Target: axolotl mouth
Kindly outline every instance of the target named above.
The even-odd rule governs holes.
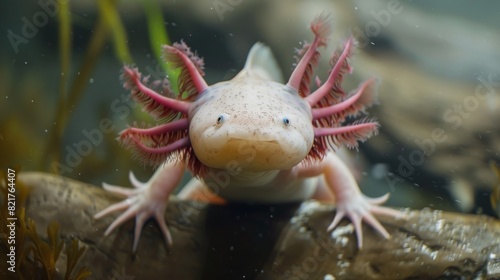
[[[273,169],[284,169],[288,168],[288,164],[282,164],[288,162],[287,158],[293,157],[293,155],[287,155],[277,140],[259,141],[253,141],[246,139],[231,138],[223,144],[219,150],[213,150],[214,154],[221,164],[236,165],[246,170],[257,171],[260,169],[266,169],[266,167],[273,166]],[[217,164],[211,159],[211,165]]]
[[[289,169],[301,162],[310,149],[309,144],[301,135],[288,131],[287,135],[283,135],[278,128],[273,134],[264,132],[260,129],[241,131],[234,131],[230,133],[224,129],[207,129],[203,135],[202,146],[196,145],[199,150],[196,151],[198,158],[208,166],[215,168],[230,169],[240,168],[241,170],[255,172],[268,170],[272,169],[277,170],[282,170]]]

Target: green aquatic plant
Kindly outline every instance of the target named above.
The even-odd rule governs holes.
[[[107,25],[109,29],[113,31],[111,33],[115,50],[115,54],[120,61],[124,63],[132,63],[132,57],[130,53],[127,41],[127,37],[123,23],[120,18],[117,9],[118,0],[109,0],[105,1],[97,1],[101,18]]]
[[[169,37],[164,23],[164,19],[159,5],[155,5],[153,1],[145,1],[143,3],[146,15],[147,22],[148,28],[148,32],[150,40],[150,45],[157,60],[160,64],[164,72],[168,75],[171,88],[177,93],[177,84],[178,80],[177,78],[180,73],[180,69],[174,67],[170,64],[164,62],[162,45],[170,45],[171,41]]]
[[[74,277],[71,277],[71,275],[77,265],[78,261],[85,251],[85,247],[80,247],[77,239],[73,239],[65,244],[67,260],[67,268],[64,280],[71,280],[69,279],[78,280],[84,279],[91,275],[90,271],[85,267],[80,268],[80,270],[76,273]]]
[[[0,240],[0,249],[2,256],[6,256],[12,251],[11,246],[15,248],[14,252],[15,256],[15,266],[13,270],[9,270],[10,264],[6,261],[1,262],[0,267],[4,272],[13,274],[18,279],[60,279],[57,275],[56,264],[64,247],[67,258],[65,280],[81,280],[87,278],[91,273],[88,268],[82,267],[75,272],[78,261],[85,251],[85,247],[80,247],[78,240],[72,239],[64,244],[60,237],[60,224],[54,221],[49,224],[46,230],[47,236],[46,240],[39,235],[36,226],[35,221],[27,217],[24,204],[31,190],[20,180],[14,179],[15,185],[15,192],[16,198],[15,203],[17,211],[14,211],[14,218],[10,213],[7,206],[8,204],[9,184],[8,177],[5,171],[0,171],[0,192],[2,196],[2,202],[0,214],[0,219],[2,224],[6,224],[10,221],[15,221],[15,243],[9,242],[9,238],[11,229],[8,227],[2,227],[2,234]],[[15,174],[18,174],[19,169],[15,169]]]
[[[67,96],[66,92],[68,87],[69,79],[71,56],[71,31],[72,33],[71,24],[71,14],[69,8],[69,2],[57,3],[59,6],[58,18],[59,22],[59,49],[61,73],[59,80],[59,102],[55,117],[55,129],[54,129],[49,142],[49,154],[56,158],[60,158],[59,151],[56,147],[60,146],[61,138],[66,121],[67,111]]]
[[[47,159],[54,161],[59,161],[60,157],[60,148],[62,145],[62,137],[66,128],[70,113],[69,108],[77,105],[81,98],[97,62],[102,53],[111,34],[118,59],[124,63],[132,63],[132,59],[130,53],[127,42],[127,37],[121,20],[117,11],[117,0],[104,0],[98,2],[99,14],[99,18],[95,26],[94,31],[84,57],[82,64],[79,69],[79,73],[69,87],[70,67],[71,47],[71,20],[69,8],[66,2],[59,4],[59,37],[61,76],[59,83],[59,100],[54,120],[55,128],[52,133],[46,149],[48,155]]]
[[[493,161],[490,162],[490,167],[496,176],[498,180],[496,184],[493,186],[492,191],[490,197],[490,201],[493,212],[496,214],[499,219],[500,217],[500,167]]]
[[[63,246],[63,242],[59,240],[58,234],[60,225],[56,222],[52,222],[47,228],[48,241],[43,241],[39,236],[37,232],[35,223],[32,219],[26,218],[25,209],[22,207],[19,219],[20,226],[19,231],[24,232],[29,241],[20,248],[23,252],[23,258],[19,258],[19,271],[26,273],[32,272],[34,275],[25,275],[29,277],[43,273],[46,279],[53,279],[52,275],[56,274],[56,263]]]
[[[117,60],[124,64],[133,64],[133,59],[129,49],[127,34],[124,24],[118,12],[118,0],[113,0],[97,1],[98,17],[93,29],[91,37],[78,71],[78,75],[74,75],[74,80],[69,79],[73,76],[70,72],[71,58],[71,48],[72,20],[69,6],[64,3],[60,4],[60,12],[58,17],[59,27],[60,67],[62,74],[59,81],[59,98],[53,121],[54,125],[45,148],[46,157],[43,157],[41,167],[53,170],[58,170],[57,163],[62,161],[61,153],[63,145],[62,139],[68,124],[71,114],[80,102],[97,63],[102,55],[108,42],[112,42]],[[163,61],[161,50],[162,45],[171,43],[165,26],[161,8],[158,1],[144,1],[143,6],[146,17],[151,48],[164,73],[169,76],[170,84],[174,90],[177,86],[177,78],[180,72]],[[78,170],[86,170],[84,163]]]

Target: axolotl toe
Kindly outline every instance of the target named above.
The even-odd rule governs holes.
[[[165,60],[180,70],[177,95],[170,88],[167,81],[156,81],[148,85],[137,69],[126,66],[123,71],[124,86],[131,91],[131,97],[162,124],[149,128],[128,128],[121,132],[119,140],[147,165],[160,166],[148,182],[139,182],[130,172],[130,180],[136,188],[132,189],[103,184],[107,190],[128,197],[124,201],[110,206],[95,215],[97,219],[115,211],[126,210],[106,230],[106,235],[130,218],[136,217],[135,237],[132,249],[136,250],[141,230],[146,220],[152,217],[156,219],[168,244],[172,244],[172,238],[163,216],[170,194],[178,185],[186,168],[195,176],[177,196],[187,199],[204,199],[208,201],[245,201],[269,203],[297,201],[316,199],[336,202],[336,214],[327,230],[332,230],[344,216],[349,217],[355,228],[359,247],[362,247],[361,220],[367,222],[386,238],[390,235],[372,214],[381,214],[402,218],[402,212],[380,206],[388,196],[373,199],[363,196],[351,172],[335,154],[335,149],[343,145],[352,148],[377,133],[378,123],[366,117],[359,118],[376,100],[376,79],[369,79],[349,94],[341,88],[342,77],[353,70],[348,62],[356,42],[351,38],[347,39],[342,48],[335,52],[330,61],[332,69],[323,85],[316,77],[317,89],[311,92],[312,74],[320,56],[318,48],[326,46],[329,32],[329,23],[326,16],[319,16],[310,25],[315,37],[312,43],[305,43],[298,53],[298,62],[287,83],[283,83],[281,73],[269,48],[260,43],[255,44],[250,51],[244,69],[233,79],[208,86],[203,77],[203,60],[197,57],[183,42],[164,47]],[[347,117],[359,119],[345,125]]]

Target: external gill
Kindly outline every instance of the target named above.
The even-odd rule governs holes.
[[[350,38],[345,42],[343,51],[339,54],[337,51],[334,55],[330,61],[331,66],[333,67],[325,83],[310,95],[304,98],[311,106],[318,104],[323,104],[327,101],[330,101],[327,103],[337,102],[339,97],[343,97],[345,93],[341,87],[342,80],[345,73],[350,73],[352,69],[349,64],[347,59],[352,55],[354,40],[353,38]]]
[[[173,68],[180,68],[181,70],[178,80],[179,84],[179,95],[184,97],[185,100],[192,101],[208,87],[203,78],[204,74],[203,70],[204,66],[203,59],[199,58],[195,53],[191,52],[190,48],[182,41],[179,43],[175,43],[171,46],[167,45],[163,46],[163,55],[165,60],[169,63],[173,64]]]
[[[132,150],[134,156],[149,155],[149,160],[151,163],[162,162],[173,152],[184,147],[189,144],[189,138],[184,136],[184,131],[188,129],[189,123],[187,118],[183,118],[178,120],[151,128],[144,129],[133,127],[126,129],[120,133],[119,139],[122,141],[122,144]],[[164,143],[169,143],[165,145]]]
[[[288,85],[298,91],[307,103],[311,106],[313,119],[314,133],[315,137],[313,146],[306,160],[315,159],[320,159],[324,157],[328,149],[334,149],[343,143],[350,148],[356,148],[359,141],[363,141],[377,133],[378,123],[370,119],[365,118],[343,127],[344,122],[348,116],[355,117],[376,102],[376,79],[371,79],[365,82],[353,93],[347,96],[341,86],[344,74],[353,71],[347,60],[352,54],[355,43],[354,38],[349,38],[344,44],[343,49],[335,52],[330,61],[332,68],[326,81],[321,85],[319,78],[315,79],[319,87],[309,95],[309,88],[312,72],[312,67],[317,64],[319,57],[318,47],[326,45],[326,37],[328,33],[327,25],[328,17],[321,15],[311,23],[311,29],[315,36],[313,43],[304,47],[303,54],[289,80]]]
[[[344,121],[346,116],[357,116],[360,112],[364,112],[366,108],[373,104],[376,99],[376,92],[377,80],[372,78],[362,83],[358,89],[351,95],[341,102],[327,107],[315,108],[312,110],[313,118],[314,120],[328,117],[335,114],[337,118],[338,122]]]
[[[346,145],[349,149],[358,148],[358,141],[365,141],[369,138],[377,133],[378,129],[378,123],[369,119],[362,119],[357,121],[356,121],[351,125],[339,127],[335,127],[327,128],[319,127],[314,129],[315,139],[324,139],[326,138],[332,141],[325,144],[338,146],[342,144]]]
[[[124,81],[124,88],[131,90],[131,95],[134,100],[143,106],[143,110],[147,111],[149,114],[157,119],[172,119],[178,112],[187,113],[189,106],[188,102],[160,95],[154,90],[142,84],[147,82],[147,77],[141,81],[141,74],[137,68],[131,68],[124,65],[122,77]],[[173,95],[169,86],[167,86],[165,92]]]
[[[315,35],[314,41],[310,44],[304,43],[304,47],[298,51],[299,56],[303,56],[296,66],[289,80],[288,85],[289,86],[298,90],[299,94],[303,97],[307,96],[310,92],[309,86],[313,72],[313,68],[317,65],[321,54],[316,50],[319,47],[327,45],[328,36],[330,33],[330,25],[328,16],[323,14],[317,17],[311,24],[311,29]]]
[[[163,92],[166,96],[161,95],[146,85],[147,78],[141,79],[141,73],[135,68],[124,66],[122,77],[125,88],[130,90],[132,98],[143,106],[143,110],[155,118],[165,123],[156,127],[148,129],[132,127],[121,132],[119,139],[125,147],[131,149],[135,156],[141,159],[144,164],[157,166],[166,160],[177,158],[174,156],[180,154],[187,156],[189,165],[197,166],[196,158],[192,153],[188,133],[189,123],[187,116],[192,101],[208,87],[203,78],[203,61],[190,51],[183,42],[173,44],[173,46],[164,46],[164,56],[168,63],[172,63],[175,68],[180,68],[179,83],[179,93],[175,96],[166,82],[152,82],[163,85]]]

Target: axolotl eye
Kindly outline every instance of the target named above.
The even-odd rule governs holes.
[[[229,116],[226,114],[222,114],[220,115],[219,115],[216,121],[216,125],[220,126],[221,125],[227,120]]]
[[[290,119],[287,117],[283,117],[282,121],[285,126],[289,126],[291,123]]]

